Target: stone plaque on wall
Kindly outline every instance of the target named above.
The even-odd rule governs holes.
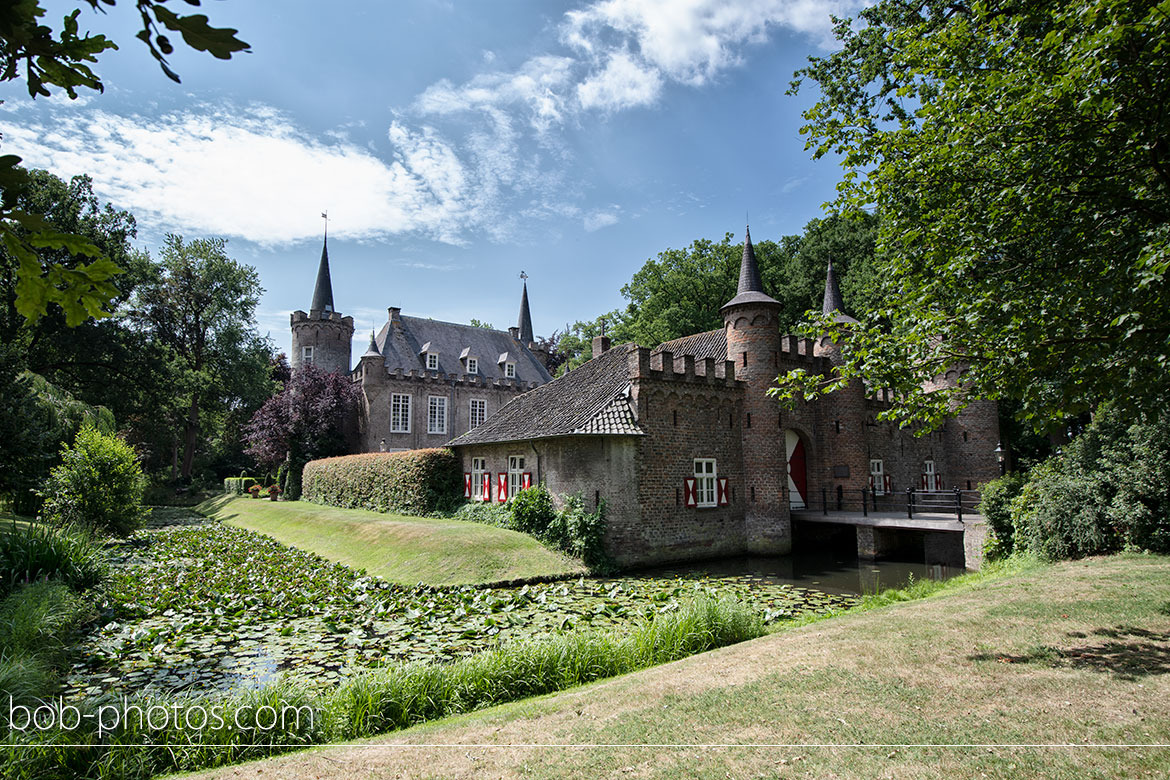
[[[839,479],[849,478],[850,474],[850,469],[848,465],[836,465],[834,468],[834,478],[841,478]]]

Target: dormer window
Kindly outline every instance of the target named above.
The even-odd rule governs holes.
[[[478,362],[477,358],[471,357],[467,357],[467,374],[474,375],[478,374]]]
[[[504,366],[504,376],[507,378],[515,378],[516,372],[516,367],[515,363],[511,362],[507,362]]]
[[[427,370],[439,370],[439,358],[437,353],[431,352],[426,353],[426,366]]]

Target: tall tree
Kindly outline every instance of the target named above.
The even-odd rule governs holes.
[[[594,320],[565,327],[557,349],[566,356],[566,369],[571,369],[590,359],[592,338],[601,334],[604,319],[605,331],[615,343],[630,340],[649,347],[680,337],[723,327],[720,308],[735,295],[743,247],[728,232],[719,243],[700,238],[684,249],[667,249],[645,263],[621,290],[628,303],[625,309],[613,311]],[[780,328],[792,329],[809,309],[820,309],[828,261],[832,258],[851,310],[866,311],[876,300],[875,242],[878,217],[859,210],[847,216],[835,214],[808,222],[802,235],[785,236],[778,241],[752,241],[766,290],[781,303]]]
[[[285,488],[287,498],[298,499],[301,489],[301,475],[305,464],[314,459],[349,453],[346,437],[356,416],[361,393],[347,374],[327,373],[308,365],[298,369],[280,393],[269,399],[252,417],[244,429],[248,454],[263,468],[275,470],[282,464],[288,463],[288,475]]]
[[[1170,78],[1170,13],[1156,0],[1029,0],[967,4],[943,0],[883,0],[836,26],[841,50],[810,62],[793,85],[812,80],[820,92],[804,129],[814,155],[841,154],[846,175],[840,189],[843,207],[876,206],[883,215],[878,241],[885,263],[878,323],[854,327],[845,344],[845,374],[897,392],[893,416],[935,424],[970,397],[1017,398],[1022,413],[1040,426],[1115,397],[1129,410],[1155,405],[1170,393]],[[923,384],[948,371],[963,372],[963,383],[952,391],[926,393]],[[799,396],[824,391],[805,377],[786,377],[784,395]]]
[[[270,394],[272,386],[268,370],[272,351],[256,331],[254,315],[262,291],[255,268],[237,263],[225,254],[225,240],[216,238],[186,241],[180,236],[168,234],[153,276],[136,292],[133,316],[157,341],[168,349],[174,383],[175,412],[182,455],[179,476],[191,478],[196,449],[208,430],[222,430],[206,424],[207,418],[220,419],[238,407],[255,404]]]
[[[43,315],[55,304],[65,315],[69,325],[109,315],[108,304],[119,293],[112,280],[123,270],[96,245],[80,236],[55,229],[37,212],[24,209],[15,202],[31,181],[16,155],[0,155],[0,243],[18,262],[15,308],[31,322]],[[0,3],[0,83],[22,78],[31,97],[51,95],[50,88],[60,88],[76,99],[78,87],[103,92],[103,82],[91,66],[103,52],[118,46],[104,35],[80,34],[80,6],[64,16],[58,29],[44,22],[46,12],[38,0]],[[132,0],[142,24],[136,37],[145,44],[169,79],[180,81],[165,59],[175,48],[166,31],[177,33],[187,46],[225,60],[249,47],[235,36],[235,29],[211,27],[205,14],[178,15],[166,5],[167,0]],[[67,250],[71,256],[89,258],[66,267],[45,256],[45,250]],[[117,0],[83,0],[93,11],[106,12]],[[183,0],[189,6],[199,6],[199,0]]]

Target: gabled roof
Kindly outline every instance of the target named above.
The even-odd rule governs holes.
[[[478,375],[488,379],[505,379],[504,366],[484,359],[506,353],[516,365],[514,380],[523,383],[535,382],[541,384],[551,381],[551,375],[534,355],[507,332],[423,318],[401,315],[397,327],[388,321],[377,334],[376,347],[384,359],[384,364],[389,372],[425,369],[423,351],[438,353],[439,371],[452,374],[466,373],[466,365],[460,356],[478,356]]]
[[[311,311],[334,311],[334,304],[329,265],[327,245],[327,236],[323,242],[323,247],[310,308]]]
[[[488,418],[484,424],[451,441],[451,446],[506,442],[571,435],[641,435],[628,400],[630,383],[627,355],[636,345],[626,344],[609,350],[553,381],[518,396]]]
[[[718,329],[676,339],[660,344],[652,350],[651,355],[669,351],[676,357],[688,354],[693,355],[698,361],[709,357],[721,362],[727,359],[727,343],[725,330]]]
[[[762,281],[750,236],[750,227],[745,232],[745,239],[742,257],[737,294],[732,300],[725,304],[722,308],[748,303],[762,303],[779,305],[777,301],[764,293]]]

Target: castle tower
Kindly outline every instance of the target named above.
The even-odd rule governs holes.
[[[746,234],[736,297],[721,308],[727,340],[727,360],[734,362],[735,376],[747,383],[741,423],[744,479],[745,533],[747,551],[754,554],[785,554],[791,551],[791,523],[788,503],[782,499],[782,488],[787,484],[784,431],[778,404],[765,393],[776,381],[781,343],[778,317],[781,304],[764,293],[749,230]]]
[[[307,363],[327,372],[349,373],[351,364],[351,349],[354,330],[352,317],[344,317],[335,310],[330,275],[326,235],[324,242],[309,314],[299,310],[290,315],[290,325],[292,332],[292,354],[289,361],[294,372]]]
[[[842,496],[846,505],[856,504],[860,499],[859,491],[868,485],[870,455],[866,441],[866,393],[864,383],[859,379],[854,379],[844,388],[826,397],[822,406],[822,419],[824,464],[828,472],[821,475],[821,484],[828,486],[830,501],[834,498],[838,487],[847,492]],[[831,257],[828,263],[822,309],[822,313],[847,328],[858,321],[845,312],[845,305]],[[814,354],[826,358],[834,367],[842,365],[843,359],[840,344],[827,335],[822,335],[815,343]]]

